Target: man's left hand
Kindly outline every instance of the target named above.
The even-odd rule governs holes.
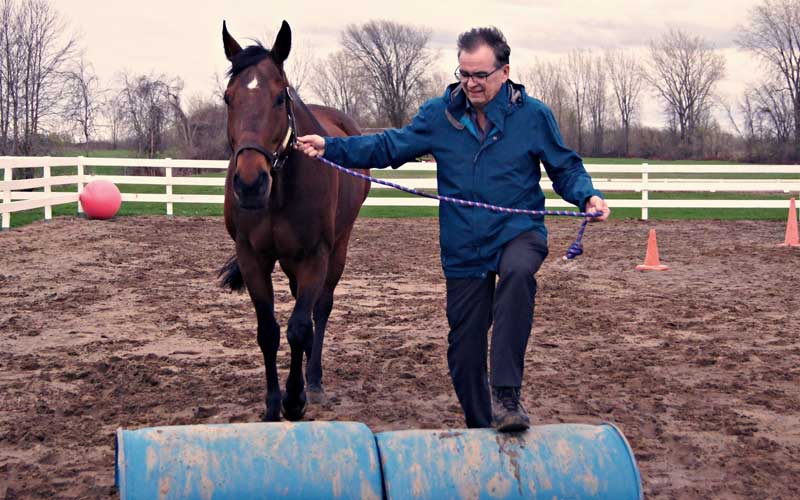
[[[590,197],[588,201],[586,202],[584,212],[591,213],[602,212],[601,216],[591,218],[590,221],[592,222],[599,221],[603,221],[607,220],[610,215],[611,211],[607,204],[605,200],[598,196],[595,195]]]

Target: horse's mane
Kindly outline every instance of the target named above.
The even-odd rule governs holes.
[[[249,67],[257,64],[267,57],[272,57],[271,51],[265,48],[260,42],[256,41],[256,45],[251,45],[243,49],[233,57],[231,68],[228,70],[227,75],[230,78],[236,76]]]

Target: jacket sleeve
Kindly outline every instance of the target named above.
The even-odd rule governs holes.
[[[577,206],[580,210],[584,210],[585,202],[593,195],[603,197],[602,193],[593,186],[591,178],[584,168],[581,157],[573,150],[565,146],[555,119],[550,109],[542,104],[537,113],[539,122],[537,128],[538,133],[537,142],[540,148],[539,155],[556,193],[568,202]]]
[[[383,168],[390,166],[397,168],[406,163],[431,152],[431,139],[430,120],[426,117],[430,107],[427,103],[419,111],[408,126],[398,129],[390,129],[378,134],[361,136],[341,137],[326,137],[324,158],[332,162],[351,168]]]

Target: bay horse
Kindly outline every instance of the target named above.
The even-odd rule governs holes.
[[[270,50],[259,44],[244,48],[230,35],[224,21],[222,33],[225,54],[231,65],[224,100],[227,106],[227,133],[232,151],[225,184],[224,217],[226,229],[235,243],[235,255],[220,269],[221,285],[237,291],[246,288],[254,306],[257,320],[257,341],[263,355],[266,374],[265,421],[279,421],[281,413],[287,420],[300,420],[304,415],[307,401],[323,397],[322,374],[322,354],[325,329],[333,304],[334,290],[344,270],[349,238],[356,218],[370,187],[369,182],[337,172],[295,150],[294,145],[298,132],[331,136],[361,135],[355,120],[335,109],[303,103],[288,81],[284,68],[291,49],[291,28],[284,20]],[[277,261],[287,277],[295,303],[286,329],[291,351],[291,362],[283,396],[280,389],[276,361],[280,340],[280,328],[275,316],[272,272]],[[302,371],[304,354],[307,360],[305,384]]]

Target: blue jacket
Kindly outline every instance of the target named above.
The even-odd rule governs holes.
[[[408,126],[374,135],[326,139],[324,158],[349,168],[395,168],[426,154],[432,154],[437,162],[438,194],[507,207],[536,210],[544,210],[545,197],[540,186],[540,160],[560,197],[583,210],[585,201],[593,195],[603,196],[593,186],[579,155],[565,146],[552,113],[544,103],[526,95],[524,87],[508,81],[483,111],[493,126],[483,142],[467,112],[467,100],[459,84],[452,84],[442,97],[427,101]],[[441,259],[446,278],[485,277],[487,272],[496,271],[505,244],[524,232],[536,230],[546,238],[547,233],[542,216],[513,215],[441,202],[439,210]]]

